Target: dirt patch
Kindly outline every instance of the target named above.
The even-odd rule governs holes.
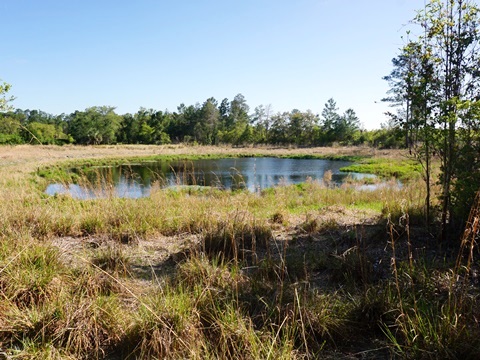
[[[133,275],[138,278],[150,279],[154,276],[159,276],[163,270],[169,270],[176,263],[186,256],[187,253],[198,246],[200,240],[197,235],[184,234],[175,236],[158,236],[147,239],[138,239],[135,243],[124,244],[107,236],[75,237],[58,237],[51,240],[51,244],[59,249],[60,258],[67,266],[81,269],[99,254],[110,249],[114,249],[121,252],[123,257],[127,259]]]

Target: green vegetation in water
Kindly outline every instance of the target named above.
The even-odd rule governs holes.
[[[66,161],[52,165],[48,165],[37,169],[36,174],[37,175],[49,181],[68,182],[77,182],[79,179],[78,173],[72,171],[72,169],[80,169],[82,174],[93,170],[98,167],[111,167],[123,165],[140,164],[147,164],[152,162],[191,161],[205,159],[218,159],[234,157],[242,157],[241,155],[235,156],[228,154],[203,154],[201,155],[158,155],[138,157],[116,158],[86,159],[81,159]]]
[[[368,158],[362,160],[358,163],[341,168],[340,170],[344,172],[353,172],[374,174],[383,178],[390,178],[394,177],[401,180],[409,180],[418,178],[421,173],[421,165],[417,162],[413,160],[399,160],[380,158]]]
[[[50,165],[37,169],[35,174],[44,179],[51,182],[72,183],[77,183],[79,179],[79,175],[77,173],[70,171],[71,167],[67,165]]]

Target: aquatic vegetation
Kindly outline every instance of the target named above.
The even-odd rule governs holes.
[[[408,180],[418,178],[421,176],[422,169],[420,164],[412,159],[408,159],[392,161],[391,159],[368,158],[360,160],[359,163],[353,164],[343,168],[340,170],[347,172],[356,172],[374,174],[388,179],[393,177],[402,180]]]

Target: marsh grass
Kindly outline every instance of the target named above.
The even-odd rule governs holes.
[[[325,181],[310,181],[294,186],[279,186],[259,192],[179,189],[166,191],[157,184],[148,198],[122,199],[109,195],[99,199],[77,200],[67,196],[48,197],[41,193],[39,177],[32,181],[22,172],[0,170],[0,349],[12,358],[33,359],[213,359],[220,358],[243,359],[370,358],[476,358],[480,357],[479,294],[475,276],[477,270],[476,249],[477,227],[474,221],[462,244],[462,250],[455,267],[455,257],[431,250],[432,236],[422,230],[425,193],[420,178],[405,182],[402,187],[384,187],[371,191],[360,191],[350,186],[333,188]],[[201,239],[180,257],[150,258],[139,264],[138,258],[143,241],[164,251],[163,237],[172,240],[187,235]],[[59,249],[55,242],[59,238],[84,246]],[[152,277],[147,279],[137,272],[139,266],[151,268]],[[159,271],[168,265],[169,271]]]
[[[373,158],[361,159],[358,163],[350,165],[341,169],[341,171],[375,174],[384,178],[390,178],[394,177],[403,180],[408,180],[420,178],[421,172],[421,166],[415,160],[406,158],[399,161],[391,161],[391,159]]]
[[[115,276],[127,276],[130,271],[130,259],[123,249],[121,245],[116,244],[114,245],[108,245],[104,247],[99,249],[94,256],[91,261],[92,265],[96,266],[102,270],[111,274]]]

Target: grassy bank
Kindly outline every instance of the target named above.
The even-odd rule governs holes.
[[[217,191],[165,191],[157,187],[148,198],[136,199],[107,198],[81,201],[65,196],[47,197],[39,187],[38,168],[74,159],[124,159],[131,156],[183,155],[201,149],[177,148],[43,148],[0,148],[0,350],[9,357],[27,359],[98,359],[230,358],[234,359],[377,358],[477,358],[480,354],[478,288],[467,270],[475,270],[475,259],[455,268],[457,246],[440,253],[433,233],[425,228],[422,212],[425,194],[422,182],[417,179],[408,182],[402,188],[386,187],[373,191],[359,191],[352,187],[330,188],[328,180],[274,188],[258,193]],[[353,157],[357,151],[377,158],[400,159],[402,154],[387,153],[373,154],[367,149],[347,149],[344,154]],[[282,156],[281,149],[241,149],[245,152]],[[307,149],[293,150],[283,149],[284,155],[309,156]],[[215,149],[210,156],[235,155],[232,149]],[[327,156],[330,149],[312,149],[312,154]]]

